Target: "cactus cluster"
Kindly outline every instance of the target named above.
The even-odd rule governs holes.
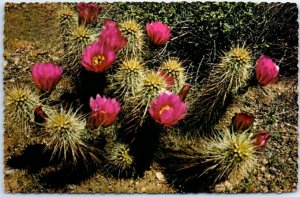
[[[231,98],[241,93],[240,89],[249,85],[255,67],[251,50],[244,46],[234,46],[228,51],[220,55],[219,62],[213,64],[207,77],[193,87],[187,82],[192,74],[187,72],[183,60],[178,57],[161,57],[157,60],[163,59],[158,65],[150,62],[158,62],[145,57],[146,43],[152,44],[158,47],[168,43],[172,35],[170,26],[159,21],[149,23],[143,28],[140,23],[132,19],[118,23],[112,20],[106,20],[101,30],[91,24],[99,19],[100,9],[97,4],[80,3],[79,22],[76,12],[69,8],[63,8],[58,14],[58,29],[62,37],[61,42],[65,50],[60,66],[49,63],[40,63],[34,66],[32,73],[34,83],[41,91],[41,98],[27,87],[15,87],[6,90],[7,94],[5,103],[6,113],[10,118],[19,122],[23,125],[33,123],[33,116],[41,131],[40,141],[45,144],[47,150],[52,151],[52,158],[57,157],[66,163],[76,164],[80,161],[86,161],[90,158],[104,163],[103,167],[119,174],[134,172],[141,156],[134,151],[139,150],[143,155],[156,150],[148,140],[147,136],[153,137],[153,141],[160,141],[157,158],[165,168],[165,172],[171,172],[173,178],[187,184],[196,182],[202,179],[209,179],[202,185],[209,184],[213,185],[225,179],[236,184],[256,168],[258,150],[266,144],[268,133],[258,134],[253,137],[249,126],[254,122],[254,116],[239,115],[233,120],[235,125],[219,131],[214,130],[215,125]],[[257,61],[260,84],[266,85],[278,75],[276,64],[271,60],[263,58]],[[75,90],[81,100],[66,105],[56,105],[48,100],[62,99],[53,92],[68,91]],[[262,73],[269,69],[273,74]],[[151,154],[149,161],[154,158],[155,153]],[[149,39],[143,34],[145,28]],[[88,13],[95,9],[98,13]],[[60,87],[69,85],[73,88]],[[124,132],[129,130],[135,132]]]

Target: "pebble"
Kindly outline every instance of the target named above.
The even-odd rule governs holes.
[[[156,172],[155,174],[157,179],[160,181],[164,181],[165,180],[164,175],[160,172]]]
[[[11,170],[4,170],[4,174],[7,175],[9,175],[15,173],[15,170],[13,169],[9,169]]]
[[[268,160],[264,158],[262,161],[262,162],[264,165],[268,164]]]

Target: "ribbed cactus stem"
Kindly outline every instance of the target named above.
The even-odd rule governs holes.
[[[61,41],[65,51],[66,53],[68,46],[69,36],[70,36],[72,28],[78,24],[77,19],[78,21],[78,18],[74,11],[71,9],[67,7],[64,7],[57,12],[58,22],[58,32],[61,38]]]
[[[123,36],[127,38],[128,42],[125,47],[124,47],[120,53],[120,56],[124,58],[121,59],[140,58],[141,58],[144,52],[143,53],[144,43],[144,35],[141,27],[135,20],[131,19],[130,20],[126,20],[120,23],[120,29],[123,35]]]
[[[81,61],[82,57],[82,52],[88,44],[90,44],[93,40],[92,41],[92,36],[93,34],[91,30],[83,26],[75,26],[70,29],[70,32],[71,30],[69,37],[68,35],[67,47],[67,51],[65,51],[63,58],[63,64],[66,65],[66,70],[70,71],[77,74],[81,66],[79,66],[79,62]]]
[[[129,98],[134,97],[135,97],[138,92],[137,84],[139,84],[143,79],[145,75],[146,69],[145,71],[144,63],[140,60],[136,58],[132,58],[134,59],[125,60],[120,64],[116,73],[109,76],[108,79],[110,82],[110,84],[108,88],[108,91],[119,98],[126,106],[127,103]]]
[[[222,181],[226,180],[232,183],[237,184],[246,177],[257,167],[258,151],[248,133],[245,132],[236,134],[227,130],[219,135],[212,138],[202,138],[189,136],[185,135],[175,134],[171,132],[165,135],[161,140],[161,145],[162,155],[160,155],[161,161],[166,167],[165,170],[172,174],[173,179],[179,181],[183,184],[196,183],[202,179],[207,180],[206,184],[210,186]]]
[[[224,53],[220,63],[214,65],[210,71],[209,76],[203,80],[198,88],[195,88],[191,95],[192,100],[190,104],[191,107],[190,112],[190,117],[186,117],[188,121],[193,123],[191,126],[199,127],[200,126],[206,129],[214,125],[219,118],[224,109],[229,98],[235,96],[241,88],[247,85],[251,76],[254,66],[252,63],[252,58],[250,52],[246,48],[242,47],[234,47],[228,52]]]
[[[187,77],[185,73],[185,70],[183,66],[183,62],[179,60],[179,58],[174,57],[170,57],[170,58],[166,60],[161,64],[161,68],[160,69],[167,72],[167,74],[174,78],[174,82],[175,82],[172,88],[173,91],[175,92],[179,92],[185,83],[186,83]]]
[[[4,103],[5,105],[5,113],[9,119],[14,121],[16,123],[15,126],[24,132],[24,131],[28,131],[30,122],[33,122],[33,117],[35,108],[40,104],[40,100],[38,94],[29,88],[29,86],[24,86],[16,85],[5,89],[6,95]]]
[[[125,173],[133,168],[134,158],[131,154],[130,151],[130,147],[126,144],[118,142],[111,142],[106,145],[104,149],[104,156],[106,160],[108,169],[115,172],[122,173],[126,172]]]
[[[66,111],[61,108],[59,111],[54,111],[54,110],[47,114],[48,116],[44,125],[43,135],[40,136],[46,145],[46,149],[52,151],[52,158],[56,156],[63,158],[63,161],[67,161],[71,160],[73,164],[76,164],[78,160],[85,160],[88,154],[89,154],[88,150],[88,146],[85,140],[85,137],[87,132],[85,128],[86,123],[84,117],[71,110]]]

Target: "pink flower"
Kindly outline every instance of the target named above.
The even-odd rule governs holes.
[[[251,138],[254,139],[254,144],[255,144],[257,148],[264,148],[266,145],[268,141],[269,136],[269,132],[262,129],[261,129],[259,133],[256,134]]]
[[[266,56],[261,56],[256,62],[256,76],[257,80],[260,85],[265,86],[275,81],[275,80],[279,73],[279,68],[271,59]]]
[[[127,38],[123,37],[121,32],[118,27],[118,24],[115,22],[111,20],[106,20],[105,23],[105,25],[98,40],[99,42],[100,43],[111,49],[116,52],[117,52],[124,47],[127,43]]]
[[[254,120],[255,119],[253,115],[245,113],[237,113],[232,119],[232,123],[235,130],[236,131],[241,130],[243,131],[247,129],[253,124]]]
[[[34,82],[38,88],[42,91],[49,92],[54,89],[61,79],[62,77],[63,68],[52,63],[38,63],[34,65],[32,69],[32,75]]]
[[[93,122],[93,128],[97,128],[101,125],[105,127],[110,126],[116,119],[120,110],[120,105],[118,101],[114,98],[115,99],[106,98],[105,96],[101,97],[98,93],[96,99],[90,98],[90,107],[92,111],[90,118],[90,122]]]
[[[153,43],[153,44],[158,45],[162,45],[164,44],[170,39],[171,35],[171,31],[167,24],[164,24],[159,21],[155,21],[157,22],[147,23],[146,27],[147,33],[149,37]]]
[[[106,47],[102,44],[97,42],[94,42],[86,47],[82,54],[83,58],[84,59],[80,62],[85,68],[87,70],[93,72],[102,72],[107,69],[111,67],[112,64],[116,58],[115,52],[111,49]]]
[[[153,101],[151,105],[150,104],[149,112],[152,118],[157,122],[165,126],[171,126],[176,124],[177,122],[185,117],[187,108],[187,105],[181,101],[179,96],[173,93],[169,92],[165,92],[165,93],[159,95],[158,98]]]
[[[91,23],[97,22],[96,21],[101,11],[101,7],[94,3],[89,3],[79,2],[81,3],[77,3],[77,9],[79,13],[80,21],[83,21],[84,25],[85,24],[92,22]]]

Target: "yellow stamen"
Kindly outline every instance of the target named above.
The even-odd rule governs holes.
[[[170,106],[169,105],[165,105],[159,112],[160,116],[165,110],[169,110],[170,108]]]
[[[96,55],[98,56],[94,56],[92,59],[92,64],[96,66],[101,64],[103,60],[104,62],[105,58],[103,55]]]

